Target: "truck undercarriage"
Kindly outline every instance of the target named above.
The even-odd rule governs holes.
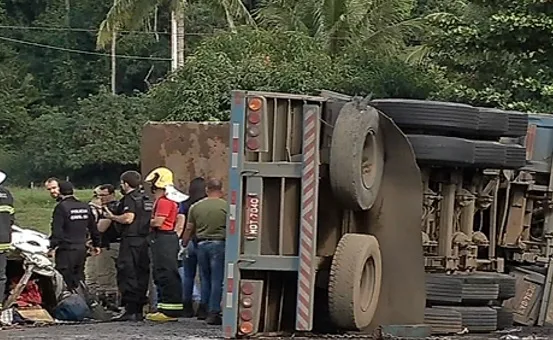
[[[472,332],[496,330],[517,323],[529,325],[547,323],[552,277],[550,269],[551,241],[550,213],[552,185],[550,131],[542,126],[553,126],[545,117],[451,103],[390,99],[366,100],[324,91],[319,96],[243,91],[233,92],[231,123],[147,124],[143,134],[143,172],[161,164],[173,168],[183,188],[194,176],[215,176],[226,180],[229,196],[229,220],[227,226],[226,280],[223,301],[225,338],[266,333],[356,331],[371,332],[378,327],[404,334],[421,335],[428,330],[421,324],[431,324],[433,334],[455,333],[465,328]]]

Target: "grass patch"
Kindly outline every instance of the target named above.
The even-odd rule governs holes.
[[[48,192],[43,188],[35,189],[10,187],[9,189],[14,197],[15,203],[15,209],[16,225],[26,228],[30,228],[42,232],[49,234],[53,209],[56,203],[50,196]],[[76,197],[83,201],[88,202],[92,197],[92,189],[75,190]]]

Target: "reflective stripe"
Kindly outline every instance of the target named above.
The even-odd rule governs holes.
[[[162,303],[158,303],[157,307],[158,309],[169,310],[182,310],[183,308],[183,304],[172,304]]]
[[[12,206],[6,205],[0,205],[0,213],[5,213],[14,214],[14,208]]]
[[[5,244],[0,244],[0,251],[6,250],[10,249],[11,245],[10,243],[3,243]]]

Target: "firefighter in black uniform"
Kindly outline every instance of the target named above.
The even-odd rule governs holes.
[[[117,263],[117,281],[121,295],[122,304],[125,308],[125,312],[114,320],[121,321],[143,321],[143,307],[148,301],[147,296],[150,274],[150,263],[148,243],[149,225],[152,203],[149,199],[140,189],[142,179],[140,174],[135,171],[127,171],[120,176],[121,191],[123,195],[115,215],[108,209],[104,209],[104,217],[112,220],[118,225],[121,232],[119,255]]]
[[[56,268],[63,276],[69,290],[76,289],[84,278],[84,269],[87,252],[86,242],[87,240],[87,232],[89,233],[92,241],[92,254],[96,255],[100,253],[100,234],[97,228],[94,216],[88,204],[80,201],[73,195],[74,191],[73,186],[70,182],[64,181],[60,181],[59,185],[60,197],[59,203],[55,207],[53,212],[51,236],[50,237],[50,254],[55,254],[55,260]]]
[[[13,198],[9,190],[4,187],[0,186],[0,310],[5,297],[6,273],[7,257],[6,252],[9,248],[11,243],[11,227],[14,221],[14,213]],[[2,172],[0,172],[0,185],[5,181],[6,175]]]

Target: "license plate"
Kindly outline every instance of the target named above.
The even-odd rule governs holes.
[[[260,200],[256,194],[248,194],[247,198],[246,211],[246,220],[245,235],[246,239],[251,240],[257,238],[259,232],[260,224]]]

